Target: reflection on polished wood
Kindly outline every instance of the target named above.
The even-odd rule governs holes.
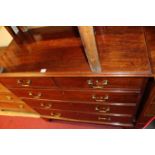
[[[96,38],[98,46],[99,54],[101,58],[102,69],[103,68],[104,68],[104,72],[109,72],[113,74],[117,74],[121,73],[124,74],[131,73],[129,74],[135,73],[137,74],[142,73],[144,74],[151,73],[150,65],[146,46],[144,34],[143,27],[95,27],[96,29]]]
[[[4,53],[0,54],[0,65],[6,68],[6,72],[34,72],[34,71],[39,73],[42,68],[47,68],[47,73],[54,72],[60,73],[61,72],[74,72],[87,73],[91,73],[84,51],[80,37],[76,35],[69,35],[71,36],[64,35],[64,38],[60,37],[58,32],[57,36],[52,39],[43,40],[39,40],[35,42],[24,44],[17,45],[13,42],[7,49]],[[96,37],[97,44],[99,52],[99,56],[101,61],[101,65],[103,69],[101,74],[118,75],[132,75],[151,76],[151,71],[150,64],[146,45],[144,31],[143,27],[95,27]]]

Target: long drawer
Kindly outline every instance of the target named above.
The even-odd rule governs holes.
[[[81,103],[63,102],[50,101],[40,100],[28,99],[24,99],[22,100],[30,106],[34,108],[45,109],[45,110],[54,109],[64,110],[73,111],[89,112],[94,113],[109,114],[126,115],[133,115],[135,112],[136,107],[133,105],[128,106],[116,105],[110,105],[106,104],[106,105],[101,104],[97,104]]]
[[[17,88],[15,89],[9,89],[16,95],[23,98],[43,99],[56,100],[74,101],[93,102],[106,103],[104,102],[127,103],[137,103],[139,94],[139,92],[135,91],[96,91],[71,91],[69,90],[63,91],[51,89],[21,89]]]
[[[52,78],[45,77],[41,78],[37,77],[27,77],[29,78],[25,77],[18,78],[16,77],[13,77],[9,78],[0,78],[0,82],[4,85],[9,88],[23,88],[28,87],[43,88],[52,88],[56,87],[56,86]]]
[[[81,120],[95,122],[100,122],[104,123],[105,122],[122,123],[132,123],[133,118],[131,117],[114,116],[109,116],[93,114],[74,112],[58,110],[48,110],[38,109],[34,109],[41,114],[41,115],[46,116],[52,117],[56,119],[70,119]]]
[[[58,78],[54,78],[54,80],[59,87],[62,88],[66,89],[79,88],[87,88],[96,89],[113,88],[118,88],[135,89],[141,89],[142,86],[144,82],[145,78],[115,78],[105,77],[107,78],[101,77],[76,77],[72,78],[64,77],[56,77]]]

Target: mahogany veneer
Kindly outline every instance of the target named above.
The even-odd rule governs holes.
[[[155,66],[154,52],[155,42],[155,27],[113,27],[109,26],[85,27],[79,27],[80,34],[77,27],[68,26],[70,27],[17,27],[20,32],[16,34],[10,27],[6,27],[14,38],[10,46],[0,53],[0,66],[5,67],[5,72],[0,75],[0,82],[22,101],[40,114],[44,118],[60,119],[74,121],[86,122],[121,126],[129,128],[144,124],[149,116],[154,114],[154,104],[150,103],[149,98],[149,92],[153,91],[153,81]],[[0,99],[6,96],[1,95]],[[146,117],[144,111],[148,113]]]

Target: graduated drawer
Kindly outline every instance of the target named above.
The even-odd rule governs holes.
[[[35,109],[37,112],[44,116],[47,116],[52,117],[56,119],[72,119],[84,121],[95,122],[115,122],[120,123],[118,122],[123,123],[132,123],[132,117],[116,116],[109,116],[98,114],[83,113],[67,111],[59,110],[47,110],[39,109]]]
[[[58,100],[73,101],[92,102],[96,102],[103,103],[107,102],[124,103],[137,103],[139,92],[131,91],[92,91],[72,91],[66,90],[66,91],[42,89],[21,89],[15,88],[17,89],[9,89],[13,92],[18,96],[20,97],[27,98],[39,99]]]
[[[32,109],[26,105],[22,103],[18,103],[4,102],[0,102],[0,107],[1,111],[13,110],[14,112],[14,110],[17,111],[21,112],[22,111],[26,111],[26,112],[30,111],[31,113]]]
[[[109,122],[113,123],[111,122],[116,123],[130,123],[128,124],[132,123],[133,119],[133,117],[119,116],[109,116],[98,114],[99,115],[94,114],[80,113],[79,115],[79,119],[82,120],[88,121],[101,122]]]
[[[6,93],[0,93],[0,102],[21,102],[19,98],[12,94]]]
[[[63,92],[56,89],[40,89],[24,88],[11,88],[10,90],[16,95],[19,97],[24,98],[40,99],[56,100],[62,100],[63,98]]]
[[[41,78],[43,77],[39,78],[41,77],[23,77],[19,78],[15,77],[10,77],[12,78],[0,78],[0,82],[4,85],[9,88],[23,88],[30,87],[45,88],[51,88],[56,87],[54,82],[52,78],[45,77]]]
[[[58,86],[62,88],[68,89],[77,88],[81,89],[82,88],[100,89],[109,88],[118,88],[135,89],[141,89],[142,86],[144,82],[145,78],[114,78],[106,77],[108,78],[100,77],[74,77],[70,78],[66,77],[58,77],[53,79],[55,80],[55,81]]]
[[[91,102],[102,103],[108,103],[106,102],[115,103],[137,103],[138,99],[139,92],[127,91],[105,91],[101,90],[103,91],[65,91],[64,94],[64,100],[75,101]]]
[[[28,99],[24,99],[22,100],[30,106],[30,107],[48,110],[49,109],[57,109],[61,110],[76,111],[86,112],[97,113],[109,114],[128,115],[133,115],[135,112],[135,105],[121,106],[123,105],[112,105],[108,104],[104,105],[102,104],[98,104],[80,103],[65,102],[51,101],[40,100]]]

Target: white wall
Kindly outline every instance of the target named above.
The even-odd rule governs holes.
[[[13,38],[12,37],[5,28],[6,27],[0,26],[0,47],[4,47],[8,46],[11,42]]]

